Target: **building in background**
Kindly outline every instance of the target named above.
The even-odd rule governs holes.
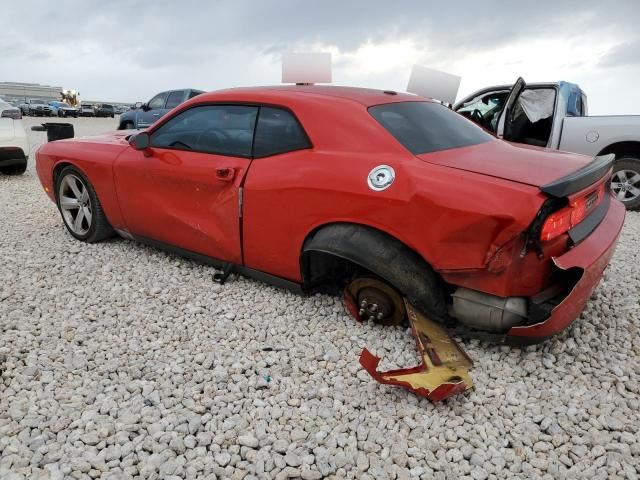
[[[17,100],[22,102],[28,99],[36,99],[48,102],[53,100],[58,101],[63,101],[62,92],[72,92],[78,101],[80,101],[80,93],[72,90],[63,89],[62,87],[44,85],[33,83],[11,82],[0,82],[0,98],[6,101],[12,101]],[[83,99],[83,101],[94,105],[101,104],[107,104],[122,107],[131,105],[130,103],[92,100],[87,100]]]
[[[17,100],[36,99],[49,101],[52,100],[60,100],[61,97],[62,87],[43,85],[32,83],[10,82],[0,82],[0,98],[7,100]]]

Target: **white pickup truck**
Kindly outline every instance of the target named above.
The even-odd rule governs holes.
[[[577,85],[566,82],[526,84],[520,77],[513,86],[494,86],[475,92],[454,105],[454,109],[499,137],[509,141],[594,156],[612,153],[616,156],[611,184],[614,193],[629,209],[640,210],[640,116],[587,116],[587,96]]]

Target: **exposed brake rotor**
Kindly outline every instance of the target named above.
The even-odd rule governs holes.
[[[358,320],[363,321],[371,320],[382,325],[399,325],[404,319],[406,315],[406,311],[402,297],[395,289],[382,281],[374,278],[364,277],[359,277],[352,281],[345,289],[345,301],[350,311]]]

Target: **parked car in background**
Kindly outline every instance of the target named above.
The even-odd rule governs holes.
[[[0,173],[10,175],[19,175],[26,171],[30,150],[28,138],[22,122],[22,113],[20,109],[6,102],[0,100]]]
[[[172,109],[187,100],[205,92],[194,89],[182,89],[162,92],[153,97],[149,102],[136,104],[136,108],[124,113],[120,116],[118,129],[121,130],[125,129],[144,128],[148,127]]]
[[[28,99],[20,105],[21,112],[25,116],[51,116],[51,110],[49,106],[45,101],[37,99]]]
[[[95,111],[95,116],[98,117],[109,117],[114,118],[115,114],[115,110],[113,105],[109,104],[101,104],[96,106]]]
[[[36,152],[37,173],[46,192],[57,205],[70,235],[81,241],[96,242],[117,233],[222,267],[221,282],[232,270],[304,292],[324,291],[345,292],[350,311],[361,319],[396,325],[405,318],[404,297],[430,318],[454,329],[513,343],[539,342],[567,327],[580,314],[614,252],[625,217],[625,207],[608,193],[613,155],[590,158],[580,155],[533,148],[502,141],[439,103],[414,95],[367,89],[310,85],[232,89],[208,93],[187,101],[144,132],[120,132],[47,143]]]
[[[588,116],[587,97],[578,85],[566,82],[526,84],[521,78],[512,86],[505,85],[489,87],[471,94],[455,105],[454,109],[489,131],[496,133],[498,137],[514,142],[578,153],[590,156],[615,154],[611,188],[617,197],[629,209],[640,210],[640,116]]]
[[[78,112],[79,116],[90,117],[94,117],[96,116],[95,112],[95,108],[93,104],[86,103],[82,103],[79,108]]]
[[[52,101],[48,103],[51,110],[52,116],[65,117],[78,117],[78,110],[65,102],[59,101]]]

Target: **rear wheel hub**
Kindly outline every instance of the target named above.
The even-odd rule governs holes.
[[[402,297],[394,288],[378,279],[361,277],[354,280],[347,287],[347,291],[355,303],[356,308],[352,309],[352,313],[357,314],[357,318],[361,321],[366,321],[371,320],[378,324],[389,325],[399,325],[405,317],[406,313]]]

